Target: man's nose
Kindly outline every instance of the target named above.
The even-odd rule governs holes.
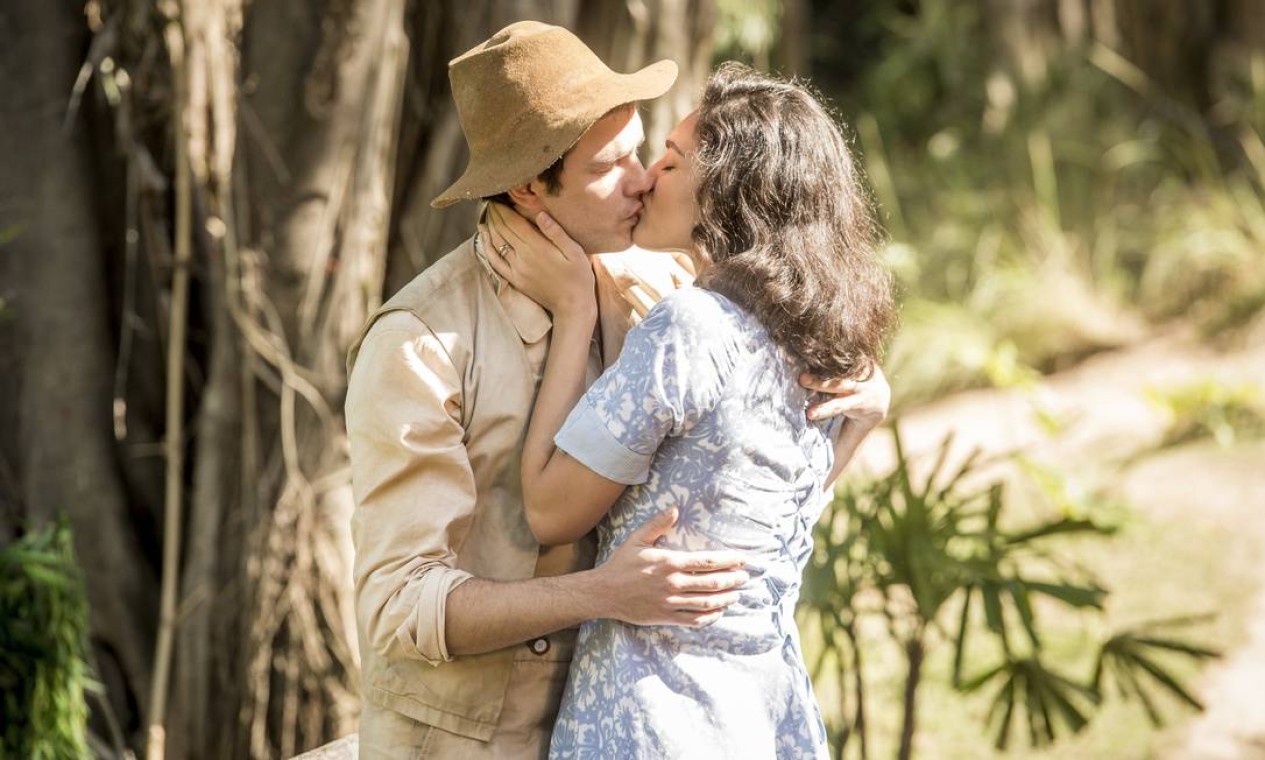
[[[646,170],[639,159],[634,158],[630,163],[629,171],[626,177],[626,191],[629,196],[638,196],[653,188],[653,179],[651,171]]]

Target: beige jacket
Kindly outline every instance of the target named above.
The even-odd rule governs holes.
[[[552,645],[519,646],[475,656],[450,657],[444,640],[446,596],[471,576],[506,581],[571,572],[592,565],[592,541],[542,551],[527,527],[521,501],[518,456],[547,351],[551,324],[547,311],[496,278],[477,253],[473,237],[413,280],[372,316],[350,352],[346,416],[351,447],[352,482],[356,505],[353,521],[355,591],[366,709],[379,708],[462,737],[486,743],[497,731],[509,688],[523,691],[513,710],[530,712],[536,700],[545,731],[555,714],[575,630],[551,636]],[[622,331],[640,315],[634,305],[689,280],[669,258],[641,253],[651,274],[639,281],[630,268],[637,254],[613,254],[609,268],[596,261],[605,340],[622,340]],[[514,662],[538,657],[538,674],[548,686],[524,684]],[[590,363],[590,381],[602,368],[595,350]]]

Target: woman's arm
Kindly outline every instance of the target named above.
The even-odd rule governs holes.
[[[554,446],[554,438],[585,390],[585,375],[590,343],[596,320],[596,306],[569,313],[563,312],[556,314],[547,364],[528,429],[522,455],[522,490],[528,523],[537,540],[546,545],[569,543],[576,540],[593,528],[623,491],[624,485],[604,478]]]
[[[586,255],[545,212],[537,216],[538,227],[553,244],[545,251],[522,218],[497,209],[493,216],[493,231],[502,234],[511,247],[504,256],[495,252],[488,257],[497,272],[552,313],[553,327],[545,370],[524,443],[521,476],[524,505],[528,523],[536,539],[547,546],[575,541],[594,527],[626,487],[602,477],[555,447],[554,438],[584,392],[589,350],[597,319],[592,270]]]

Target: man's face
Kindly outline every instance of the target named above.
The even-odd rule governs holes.
[[[594,124],[566,155],[560,177],[560,188],[555,195],[549,195],[540,179],[535,180],[530,184],[544,208],[583,249],[589,254],[624,250],[632,244],[632,231],[638,220],[642,206],[640,196],[647,187],[646,173],[636,153],[644,138],[642,123],[635,107],[613,111]]]

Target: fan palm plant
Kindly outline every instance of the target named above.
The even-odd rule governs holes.
[[[838,757],[855,737],[862,759],[868,755],[865,686],[860,665],[863,654],[857,631],[858,619],[872,612],[860,599],[876,598],[889,635],[900,647],[905,665],[899,759],[911,758],[917,723],[918,697],[933,627],[954,648],[952,684],[963,692],[974,692],[991,683],[999,683],[987,718],[999,748],[1007,747],[1014,722],[1026,715],[1030,743],[1036,747],[1056,740],[1062,725],[1072,734],[1086,727],[1108,680],[1114,680],[1123,697],[1139,699],[1153,720],[1159,719],[1142,677],[1197,709],[1200,703],[1153,657],[1157,650],[1205,659],[1215,652],[1180,640],[1158,636],[1148,628],[1114,634],[1102,643],[1093,678],[1081,679],[1050,664],[1038,614],[1039,600],[1074,609],[1101,611],[1107,591],[1091,573],[1060,556],[1051,538],[1069,536],[1103,539],[1113,530],[1094,521],[1061,515],[1015,528],[1003,517],[1008,503],[1005,483],[996,480],[981,487],[966,487],[984,463],[977,453],[951,468],[952,438],[944,440],[927,475],[915,480],[898,428],[893,426],[897,455],[894,470],[877,479],[842,489],[818,526],[817,549],[806,573],[799,614],[801,625],[819,635],[814,677],[818,682],[831,664],[841,704],[852,703],[830,722]],[[1001,662],[964,679],[969,644],[981,636],[990,641]]]

